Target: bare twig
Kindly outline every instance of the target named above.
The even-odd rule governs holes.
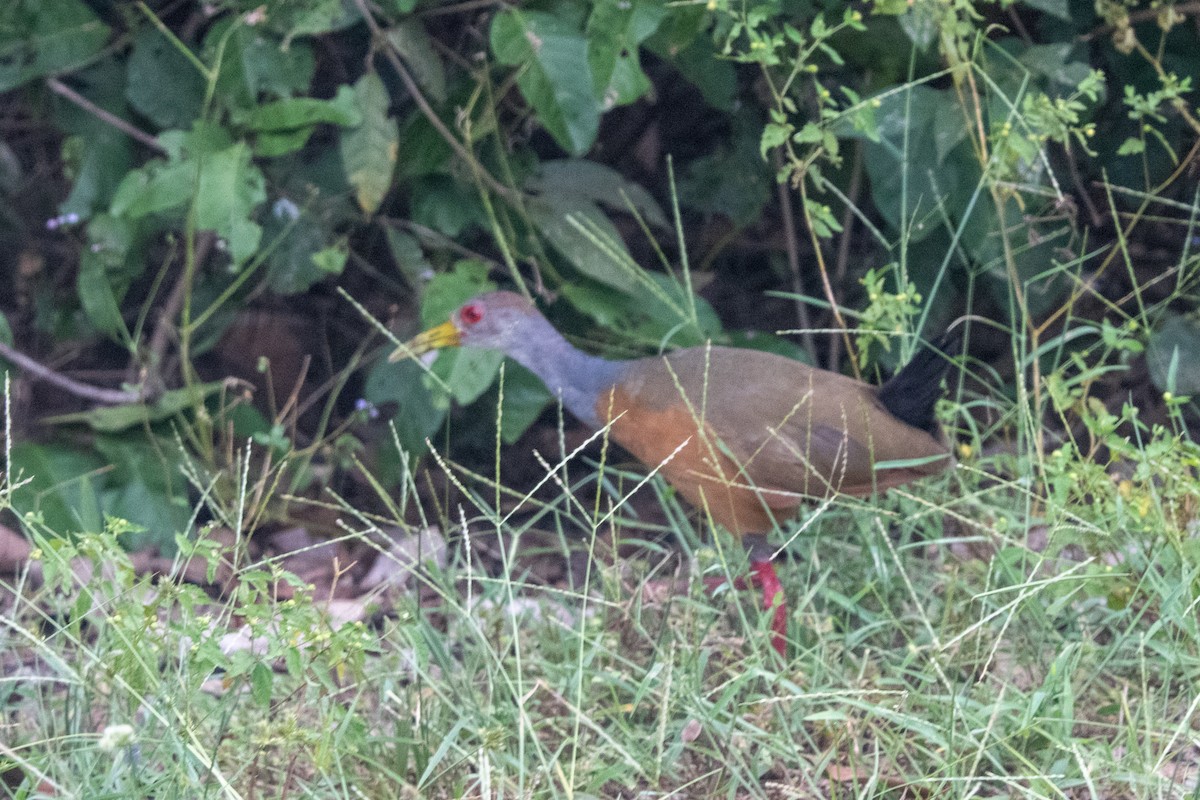
[[[848,268],[853,225],[856,219],[855,210],[861,190],[863,171],[863,143],[859,140],[855,146],[850,181],[846,193],[847,203],[842,216],[842,228],[837,247],[835,261],[835,299],[839,304],[843,298],[840,290],[844,286]],[[829,339],[828,369],[836,369],[840,356],[841,338],[836,336]]]
[[[103,404],[112,405],[135,403],[141,399],[139,393],[130,391],[101,388],[82,383],[55,371],[3,342],[0,342],[0,355],[36,378],[52,384],[75,396]]]
[[[163,155],[167,154],[166,149],[151,135],[137,128],[125,120],[98,106],[72,89],[57,78],[47,78],[46,85],[54,92],[83,109],[102,121],[116,128],[131,138]]]
[[[777,182],[777,188],[781,212],[786,252],[793,283],[793,290],[797,296],[795,301],[797,318],[805,348],[812,357],[816,358],[816,344],[812,332],[812,325],[807,305],[803,297],[805,293],[800,263],[794,210],[791,200],[791,188],[789,182]],[[777,147],[773,152],[773,161],[777,173],[782,166],[782,155]]]
[[[1128,13],[1128,23],[1132,25],[1141,22],[1157,19],[1161,11],[1161,7],[1155,7]],[[1200,14],[1200,2],[1176,3],[1172,8],[1173,13],[1183,16],[1194,14]],[[1114,25],[1104,24],[1081,36],[1081,40],[1088,41],[1103,35],[1110,34],[1114,29]]]
[[[1092,226],[1098,228],[1103,224],[1104,220],[1095,204],[1092,200],[1088,191],[1082,180],[1075,157],[1073,149],[1067,144],[1064,149],[1069,172],[1077,191],[1077,195],[1082,203]]]
[[[825,297],[829,303],[837,328],[841,331],[855,378],[861,379],[861,372],[856,354],[852,346],[850,336],[849,327],[840,311],[835,293],[832,288],[820,241],[815,229],[808,217],[808,210],[806,181],[803,177],[796,182],[800,191],[808,230],[819,272]]]

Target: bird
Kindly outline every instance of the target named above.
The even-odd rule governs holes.
[[[571,414],[593,429],[607,428],[607,436],[652,470],[657,470],[684,498],[747,546],[750,565],[749,583],[763,590],[763,610],[771,613],[771,645],[785,657],[788,610],[766,535],[798,512],[804,503],[838,494],[865,497],[949,468],[953,460],[933,413],[957,338],[952,335],[922,349],[881,387],[773,353],[708,344],[630,360],[611,360],[576,349],[560,334],[530,300],[515,292],[500,290],[481,294],[460,305],[445,322],[419,334],[390,354],[392,361],[450,347],[471,347],[499,350],[535,374]]]

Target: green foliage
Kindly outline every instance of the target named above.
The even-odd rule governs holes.
[[[340,141],[342,161],[345,165],[347,181],[355,188],[359,207],[368,215],[377,211],[389,189],[398,156],[399,134],[396,124],[387,114],[389,100],[386,88],[378,76],[369,72],[356,83],[354,95],[363,121],[359,125],[343,134]]]
[[[775,338],[726,329],[732,286],[796,289],[805,333],[857,331],[816,352],[837,361],[841,341],[857,343],[843,368],[892,366],[964,308],[995,321],[1011,340],[1011,366],[977,368],[973,416],[956,419],[980,444],[1018,441],[1013,471],[1041,476],[1040,494],[1064,505],[1098,497],[1095,527],[1122,524],[1147,535],[1176,511],[1141,524],[1130,515],[1164,475],[1103,483],[1101,452],[1135,462],[1151,451],[1186,474],[1188,426],[1195,412],[1195,305],[1196,260],[1185,248],[1161,276],[1146,276],[1132,246],[1149,220],[1194,237],[1195,197],[1180,187],[1200,129],[1193,106],[1198,36],[1176,8],[1103,1],[1092,15],[1060,0],[842,3],[549,0],[490,8],[391,0],[375,3],[224,0],[162,9],[141,3],[19,2],[0,10],[0,92],[32,134],[0,145],[0,258],[19,348],[34,342],[114,358],[137,403],[57,412],[58,439],[15,448],[13,504],[28,527],[77,534],[128,519],[123,540],[169,546],[196,513],[240,528],[287,514],[277,491],[317,494],[374,460],[390,488],[463,404],[479,404],[465,419],[499,421],[501,441],[515,441],[551,402],[530,375],[493,353],[444,352],[432,366],[371,360],[374,341],[350,321],[346,348],[307,348],[331,374],[286,388],[269,382],[278,366],[262,361],[256,409],[201,369],[232,324],[267,297],[287,308],[332,297],[335,284],[381,319],[395,306],[405,332],[438,323],[471,294],[506,284],[539,297],[556,324],[595,350],[622,356],[711,341],[797,351]],[[1164,417],[1151,424],[1113,405],[1095,408],[1092,386],[1112,371],[1130,368],[1142,350]],[[365,431],[350,390],[391,417],[387,436]],[[740,306],[758,328],[791,322],[757,317],[757,298]],[[1077,308],[1094,298],[1107,316],[1080,320]],[[237,504],[242,481],[260,490],[246,509]],[[843,236],[851,243],[836,258],[823,240]],[[1062,447],[1039,440],[1049,419]],[[262,673],[251,683],[260,698],[269,690]],[[1085,475],[1086,493],[1063,476]]]
[[[870,363],[872,347],[877,346],[886,353],[891,353],[893,340],[906,330],[920,311],[921,297],[911,282],[901,287],[901,291],[889,292],[885,285],[888,272],[895,273],[895,264],[889,269],[868,271],[862,280],[869,304],[863,311],[860,319],[858,347],[860,355],[864,362]]]
[[[111,32],[82,0],[65,0],[51,4],[44,4],[34,0],[19,0],[8,4],[0,14],[0,91],[6,91],[38,78],[81,67],[104,46]]]
[[[705,591],[703,578],[740,574],[745,560],[723,537],[702,545],[665,492],[656,500],[674,535],[694,555],[687,569],[641,538],[649,531],[637,516],[579,508],[560,494],[548,507],[576,529],[612,532],[628,556],[613,564],[595,557],[599,539],[561,543],[588,565],[582,585],[547,588],[530,579],[532,561],[518,550],[494,573],[480,571],[477,554],[421,576],[423,596],[402,596],[374,626],[336,620],[337,605],[315,601],[298,578],[207,537],[181,537],[170,574],[147,581],[117,542],[131,524],[109,517],[101,531],[74,538],[34,537],[42,588],[18,590],[0,635],[4,651],[40,664],[36,680],[16,673],[7,684],[6,780],[24,792],[37,783],[83,796],[189,794],[217,784],[231,793],[448,797],[467,796],[485,772],[491,792],[567,796],[567,789],[541,789],[551,760],[571,796],[613,796],[652,784],[661,790],[761,796],[780,778],[873,797],[905,784],[952,797],[969,781],[985,792],[1056,796],[1080,790],[1103,797],[1187,794],[1193,753],[1182,731],[1195,725],[1194,680],[1200,665],[1195,605],[1200,594],[1200,568],[1194,540],[1175,535],[1195,524],[1198,456],[1194,444],[1154,431],[1143,445],[1126,449],[1131,487],[1095,476],[1068,476],[1083,463],[1065,449],[1049,457],[1050,491],[1036,508],[1022,503],[1029,481],[990,475],[956,497],[928,484],[876,505],[842,497],[813,517],[787,525],[794,647],[783,660],[766,643],[757,598]],[[463,528],[479,543],[494,529],[519,542],[539,529],[476,496]],[[188,564],[235,577],[229,597],[215,600],[192,584],[170,580]],[[1114,521],[1121,525],[1107,564],[1069,555],[1084,533],[1100,533]],[[604,468],[604,503],[622,503],[621,474]],[[987,559],[953,556],[965,545],[996,545]],[[1170,538],[1150,523],[1163,509],[1173,513]],[[942,530],[945,515],[963,519],[972,533]],[[1173,502],[1141,499],[1161,489]],[[1050,543],[1034,544],[1040,527]]]
[[[1200,352],[1200,321],[1193,315],[1170,315],[1157,328],[1151,338],[1147,356],[1150,375],[1158,388],[1175,396],[1174,401],[1186,401],[1187,397],[1200,395],[1200,364],[1194,355]]]
[[[567,152],[577,155],[587,151],[594,141],[599,125],[600,108],[596,98],[588,57],[588,44],[583,31],[568,21],[547,13],[513,9],[497,14],[491,28],[491,48],[501,63],[523,67],[517,81],[524,97],[537,111],[541,122]]]
[[[1188,7],[1047,0],[873,2],[541,0],[498,6],[406,0],[229,0],[158,3],[13,0],[0,8],[0,78],[6,134],[0,145],[0,339],[78,375],[120,375],[134,403],[55,402],[43,439],[6,443],[0,509],[33,539],[45,586],[16,576],[0,644],[51,677],[6,682],[5,780],[47,774],[70,796],[421,796],[615,796],[629,792],[760,797],[782,784],[811,795],[1177,796],[1194,791],[1195,676],[1200,675],[1197,406],[1197,208],[1193,173],[1200,44]],[[761,290],[786,288],[823,367],[889,369],[965,309],[990,320],[981,361],[967,361],[942,412],[962,459],[946,483],[911,487],[874,506],[839,497],[779,530],[795,643],[782,662],[760,642],[765,619],[754,600],[702,593],[701,572],[739,574],[745,565],[725,537],[700,539],[669,488],[620,471],[592,452],[540,477],[563,491],[519,493],[478,473],[478,456],[519,438],[553,403],[535,377],[494,352],[443,352],[433,364],[391,363],[339,296],[408,332],[442,322],[465,298],[505,284],[537,296],[558,327],[593,350],[623,356],[712,341],[798,353],[794,341],[725,328],[736,317],[764,329],[793,324]],[[405,596],[373,628],[334,625],[300,579],[207,537],[217,525],[247,536],[268,522],[293,519],[299,500],[335,498],[341,521],[432,519],[468,543],[447,572],[421,575],[424,602]],[[344,346],[298,344],[314,374],[285,387],[236,322],[274,302],[309,322],[336,317]],[[584,583],[536,588],[521,538],[561,531],[560,550],[587,567]],[[431,440],[476,459],[431,489],[414,468]],[[257,364],[240,382],[215,382],[202,363],[232,329],[226,349]],[[219,603],[179,576],[188,562],[235,574]],[[124,549],[148,547],[176,558],[158,581],[140,579]],[[695,558],[657,563],[665,535]],[[254,648],[222,648],[221,636],[242,625]],[[666,574],[680,577],[670,603],[655,602]]]

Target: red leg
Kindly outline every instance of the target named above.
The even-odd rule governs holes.
[[[763,608],[768,611],[775,607],[771,625],[771,644],[781,656],[786,656],[787,617],[786,600],[782,587],[772,562],[768,560],[757,560],[751,562],[752,581],[761,585],[763,590]]]
[[[781,656],[786,654],[787,616],[786,601],[782,588],[773,564],[769,559],[759,560],[751,559],[751,574],[747,577],[739,577],[733,580],[732,584],[735,589],[742,590],[752,586],[761,587],[763,591],[763,610],[774,610],[771,626],[771,644]],[[723,577],[706,577],[704,580],[707,591],[711,593],[729,582]]]

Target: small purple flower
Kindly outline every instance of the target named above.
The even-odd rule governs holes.
[[[355,402],[355,410],[366,414],[367,418],[371,420],[377,419],[379,415],[379,409],[371,402],[363,398],[358,398]]]

